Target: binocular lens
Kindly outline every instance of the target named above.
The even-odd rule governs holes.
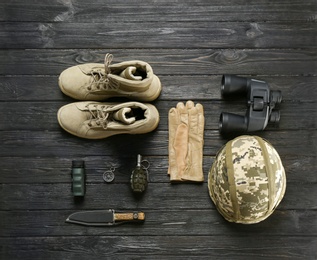
[[[247,118],[244,116],[234,114],[230,113],[221,113],[220,117],[219,126],[220,132],[224,133],[230,131],[243,132],[247,130]]]
[[[248,79],[243,77],[240,77],[232,75],[223,75],[222,79],[221,94],[223,95],[227,95],[239,93],[246,93],[248,84]]]

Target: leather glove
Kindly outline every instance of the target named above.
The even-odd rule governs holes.
[[[169,112],[169,167],[168,172],[171,181],[189,181],[202,182],[204,179],[202,168],[203,149],[204,117],[203,106],[199,104],[194,105],[193,101],[187,101],[185,106],[183,103],[179,102],[175,108],[171,108]]]

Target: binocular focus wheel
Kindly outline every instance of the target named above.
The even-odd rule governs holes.
[[[263,110],[265,105],[264,102],[263,98],[254,98],[253,109],[253,110],[257,111],[261,111]]]

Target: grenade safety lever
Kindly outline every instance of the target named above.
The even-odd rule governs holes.
[[[137,160],[137,164],[135,168],[132,172],[130,180],[131,184],[131,187],[134,193],[140,193],[144,192],[147,187],[148,183],[148,170],[147,172],[148,166],[147,168],[142,165],[142,156],[139,154],[138,153]]]

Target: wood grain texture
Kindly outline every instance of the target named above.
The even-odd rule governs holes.
[[[112,53],[115,58],[113,62],[121,62],[127,60],[138,59],[150,63],[155,73],[159,76],[164,75],[210,75],[233,74],[269,75],[308,76],[316,76],[317,54],[316,49],[145,49],[107,49],[103,50],[85,49],[65,49],[61,50],[47,49],[33,49],[19,50],[12,49],[8,50],[0,50],[0,74],[5,75],[57,75],[67,68],[78,64],[96,62],[102,63],[107,52]]]
[[[1,239],[1,244],[3,249],[1,253],[3,257],[18,259],[25,259],[25,255],[31,258],[35,259],[44,252],[49,252],[47,259],[81,259],[120,258],[136,258],[141,257],[154,259],[171,258],[200,258],[215,257],[218,259],[226,259],[230,258],[241,259],[268,258],[273,258],[300,259],[300,258],[313,259],[316,257],[315,246],[317,242],[316,237],[298,236],[288,238],[289,243],[285,243],[285,237],[264,237],[258,234],[256,239],[252,236],[239,235],[235,236],[210,236],[208,240],[205,236],[179,236],[176,240],[176,236],[109,236],[105,234],[102,236],[76,236],[54,237],[30,237],[14,239],[12,238],[5,238]]]
[[[164,48],[210,48],[211,45],[214,48],[307,48],[316,46],[316,39],[312,36],[317,34],[317,29],[314,23],[307,23],[291,24],[286,22],[282,23],[240,23],[236,22],[232,23],[225,22],[219,23],[194,22],[186,23],[182,22],[166,23],[142,23],[141,27],[132,27],[123,23],[59,23],[0,23],[0,35],[5,35],[6,40],[0,42],[0,48],[6,49],[11,48],[108,48],[115,46],[117,48],[161,48],[164,44]],[[77,33],[85,30],[85,33]]]
[[[291,0],[286,3],[282,0],[271,2],[264,0],[250,2],[230,0],[223,3],[215,0],[207,1],[202,0],[193,2],[189,0],[182,1],[172,0],[161,0],[144,4],[136,0],[130,0],[128,4],[125,0],[113,0],[105,2],[102,0],[96,0],[92,2],[88,2],[83,0],[70,1],[66,0],[34,0],[27,3],[22,0],[12,0],[9,2],[3,0],[0,4],[0,13],[1,21],[16,21],[21,22],[25,21],[70,22],[93,22],[91,23],[102,22],[106,23],[116,21],[133,23],[136,26],[144,22],[178,22],[207,21],[205,22],[220,21],[287,21],[291,22],[304,21],[316,21],[316,4],[314,0],[303,1],[297,0]]]
[[[317,259],[317,142],[317,101],[316,1],[229,0],[220,2],[215,0],[161,0],[142,2],[135,0],[89,0],[0,0],[0,197],[0,259],[77,259],[272,259]],[[221,111],[243,114],[246,108],[246,99],[225,99],[220,95],[221,76],[228,73],[264,80],[275,90],[282,90],[283,100],[280,106],[281,120],[279,124],[255,133],[271,142],[280,155],[286,172],[287,180],[286,194],[274,214],[257,225],[239,225],[227,222],[218,212],[208,194],[208,173],[218,151],[230,138],[219,135],[218,121]],[[143,135],[118,135],[102,140],[84,140],[66,133],[57,123],[56,113],[61,106],[76,101],[62,94],[58,86],[58,76],[67,67],[90,62],[103,62],[106,53],[114,54],[113,63],[137,59],[148,62],[162,82],[162,93],[154,103],[160,113],[160,123],[156,131]],[[168,163],[168,111],[178,103],[190,100],[203,104],[205,111],[205,123],[203,169],[205,179],[202,184],[171,184],[167,175]],[[111,228],[87,227],[65,223],[66,218],[74,212],[84,210],[103,210],[112,208],[118,211],[144,211],[147,220],[141,225],[127,224]],[[135,166],[137,153],[150,163],[148,189],[140,198],[133,195],[128,181]],[[71,164],[74,159],[85,160],[87,194],[83,200],[74,199],[71,190]],[[103,172],[115,167],[115,181],[106,184],[102,178]],[[119,102],[128,101],[124,99],[112,99]]]

